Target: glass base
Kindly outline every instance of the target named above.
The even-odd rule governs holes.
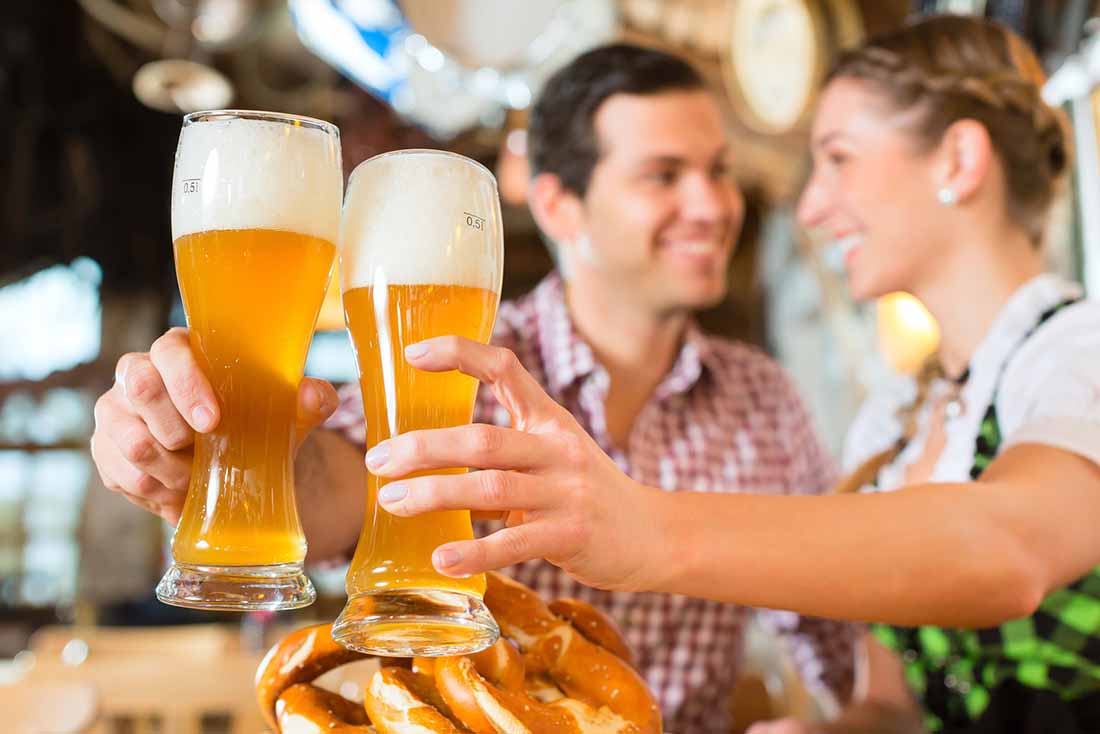
[[[476,652],[491,646],[500,637],[499,628],[481,599],[471,594],[433,589],[402,589],[371,592],[350,598],[341,614],[333,625],[333,639],[345,647],[368,654],[393,657],[429,657],[462,655]]]
[[[174,562],[156,587],[156,596],[161,602],[175,606],[209,610],[247,611],[296,609],[312,604],[316,597],[315,589],[304,572],[302,563],[289,563],[264,566],[219,566],[191,565]]]

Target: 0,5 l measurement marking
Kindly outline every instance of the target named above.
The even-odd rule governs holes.
[[[465,222],[467,226],[477,230],[483,230],[486,220],[478,215],[467,212],[462,212],[465,216]]]
[[[200,178],[183,179],[181,183],[182,187],[182,193],[186,194],[197,193],[199,190],[199,186]]]

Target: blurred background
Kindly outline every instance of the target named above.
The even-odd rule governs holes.
[[[1053,220],[1048,254],[1052,268],[1100,292],[1100,92],[1100,3],[1093,0],[221,0],[43,0],[0,5],[0,448],[0,659],[9,678],[33,663],[32,636],[51,625],[163,625],[213,619],[158,604],[151,593],[162,571],[169,528],[102,488],[87,451],[94,400],[112,384],[115,362],[126,351],[144,351],[168,326],[184,322],[173,266],[168,209],[173,158],[183,112],[220,107],[277,110],[325,118],[341,127],[346,171],[373,154],[408,147],[446,148],[480,160],[497,173],[505,208],[505,298],[527,291],[552,265],[524,204],[527,175],[524,129],[528,108],[549,73],[584,49],[619,37],[687,55],[720,92],[734,141],[735,175],[749,198],[749,217],[731,271],[731,296],[702,319],[709,330],[763,346],[793,372],[834,452],[866,389],[914,366],[936,345],[936,328],[918,303],[900,295],[858,308],[847,299],[837,256],[794,225],[791,206],[808,172],[807,119],[822,76],[837,51],[899,24],[913,12],[981,13],[1009,24],[1033,43],[1051,76],[1044,95],[1072,116],[1078,167]],[[338,300],[331,300],[321,318],[307,372],[343,383],[356,375]],[[331,619],[343,604],[342,569],[316,570],[322,601],[308,613]],[[270,617],[225,617],[246,641],[259,650]],[[80,665],[89,651],[65,637],[57,645],[68,665]]]

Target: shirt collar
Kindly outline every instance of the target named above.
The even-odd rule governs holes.
[[[589,345],[577,331],[568,312],[562,279],[558,273],[552,272],[538,285],[532,294],[537,315],[541,357],[546,369],[548,384],[554,394],[560,395],[564,390],[602,368]],[[695,321],[691,320],[688,325],[683,344],[673,366],[657,388],[655,396],[660,399],[672,394],[687,392],[699,381],[705,368],[714,369],[715,352],[711,338],[704,333]]]
[[[691,320],[688,325],[681,349],[670,371],[658,386],[655,392],[655,397],[662,399],[674,394],[687,393],[703,376],[704,368],[715,369],[713,361],[715,357],[710,338],[704,333],[695,321]]]
[[[1018,288],[1002,308],[971,359],[971,367],[974,371],[998,368],[1015,350],[1030,331],[1034,329],[1041,315],[1064,300],[1080,297],[1082,292],[1079,286],[1053,274],[1042,274],[1032,278]]]

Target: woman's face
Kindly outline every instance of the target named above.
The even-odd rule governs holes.
[[[911,115],[894,111],[873,84],[843,76],[830,82],[822,94],[812,129],[813,173],[799,201],[797,215],[802,226],[820,231],[844,251],[848,284],[853,298],[864,301],[898,290],[916,292],[948,243],[943,222],[944,206],[938,202],[933,156],[906,126]]]

